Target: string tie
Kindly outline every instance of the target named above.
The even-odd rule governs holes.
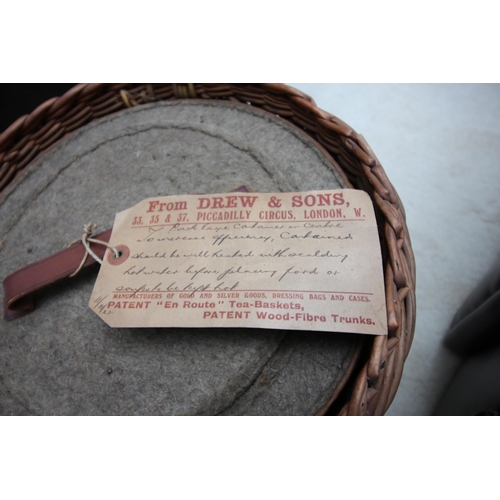
[[[93,230],[98,226],[94,223],[88,223],[83,226],[84,231],[81,238],[75,240],[68,245],[69,247],[80,242],[84,245],[86,251],[82,260],[79,266],[69,277],[73,277],[78,274],[83,267],[86,260],[89,254],[93,257],[95,261],[102,265],[102,260],[94,253],[90,247],[90,243],[93,243],[103,245],[113,251],[115,258],[119,258],[120,254],[118,250],[107,242],[93,238],[91,236]]]

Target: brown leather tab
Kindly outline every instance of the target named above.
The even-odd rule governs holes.
[[[11,273],[3,282],[4,292],[4,318],[8,321],[16,319],[31,312],[35,309],[34,292],[52,283],[69,276],[77,269],[85,255],[85,248],[81,242]],[[103,245],[91,243],[90,247],[97,256],[102,259],[107,248]],[[92,237],[108,243],[111,235],[111,228]],[[88,255],[83,267],[87,267],[96,263],[92,256]]]
[[[81,242],[29,265],[12,273],[3,281],[4,293],[4,318],[8,321],[16,319],[32,312],[35,308],[35,302],[34,293],[44,287],[69,276],[76,271],[85,255],[85,248]],[[107,247],[90,242],[90,248],[101,260],[104,256]],[[112,228],[93,236],[92,238],[106,242],[110,239]],[[252,192],[247,186],[242,185],[230,192]],[[83,267],[87,267],[96,263],[92,256],[88,255]]]

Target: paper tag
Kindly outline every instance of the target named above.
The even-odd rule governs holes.
[[[387,334],[386,311],[380,245],[372,203],[367,193],[357,190],[340,190],[287,193],[234,193],[150,198],[116,215],[110,242],[120,253],[119,259],[107,250],[88,306],[112,327],[245,327],[343,332],[383,335]]]

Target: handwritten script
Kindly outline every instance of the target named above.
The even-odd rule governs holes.
[[[380,245],[372,203],[366,192],[347,189],[296,193],[239,193],[161,197],[148,199],[116,215],[110,242],[120,252],[117,257],[108,249],[88,305],[112,327],[251,327],[360,333],[382,335],[387,334],[386,313]]]

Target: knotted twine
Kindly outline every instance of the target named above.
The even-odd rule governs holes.
[[[88,223],[83,226],[84,233],[83,233],[82,237],[75,240],[68,245],[67,246],[69,247],[80,242],[84,245],[86,251],[82,260],[79,266],[69,277],[73,277],[78,274],[83,267],[86,260],[89,254],[93,257],[95,261],[102,265],[103,261],[94,253],[90,247],[90,243],[93,243],[103,245],[112,250],[115,258],[120,258],[120,252],[114,247],[108,243],[104,241],[91,238],[92,232],[97,226],[95,223]]]

